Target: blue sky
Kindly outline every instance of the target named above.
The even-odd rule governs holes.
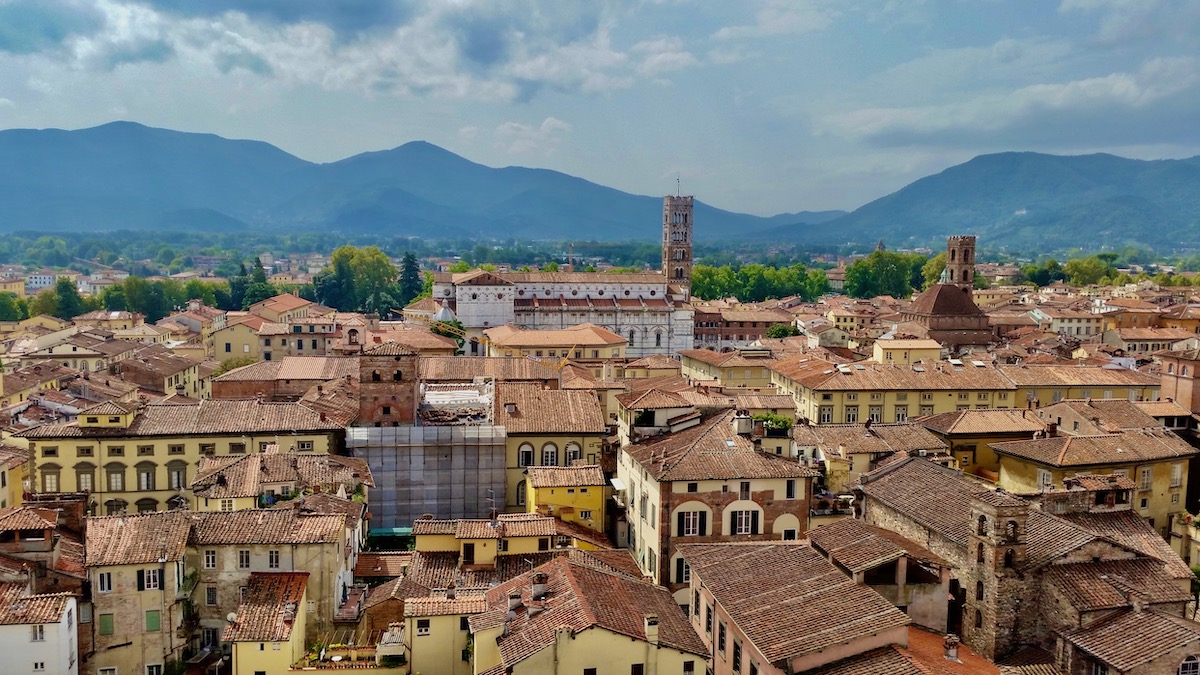
[[[899,0],[619,1],[426,0],[0,0],[0,128],[85,128],[121,118],[173,129],[264,140],[307,160],[325,162],[423,139],[489,166],[521,165],[555,169],[629,192],[654,195],[674,192],[677,175],[685,192],[721,208],[764,215],[803,210],[850,209],[979,154],[1013,149],[1072,154],[1106,152],[1146,159],[1200,155],[1200,3],[1189,0]]]

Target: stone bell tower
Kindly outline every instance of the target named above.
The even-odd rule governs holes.
[[[665,196],[663,200],[663,214],[662,271],[669,283],[677,284],[689,289],[692,271],[693,241],[693,196]]]
[[[1021,645],[1018,630],[1020,603],[1026,596],[1023,574],[1026,562],[1028,501],[1000,492],[985,491],[972,496],[971,504],[968,564],[963,580],[966,597],[962,623],[965,641],[974,650],[992,660],[1001,659]]]
[[[972,294],[975,270],[975,259],[976,237],[972,235],[949,236],[947,244],[946,283],[952,284],[966,291],[969,297]]]

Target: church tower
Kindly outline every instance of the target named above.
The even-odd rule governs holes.
[[[972,295],[975,269],[975,257],[976,237],[972,235],[949,236],[947,244],[946,282],[962,289],[967,292],[968,296]]]
[[[1020,646],[1019,615],[1021,601],[1026,597],[1024,574],[1028,536],[1028,501],[1001,492],[983,491],[972,496],[971,504],[968,564],[963,580],[965,599],[962,621],[964,640],[972,649],[992,660],[1003,658]]]
[[[693,196],[665,196],[663,202],[663,214],[662,271],[669,283],[678,284],[690,288],[692,270]]]

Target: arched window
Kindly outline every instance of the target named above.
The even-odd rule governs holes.
[[[143,513],[157,511],[158,503],[155,499],[149,498],[138,499],[135,504],[138,513]]]
[[[534,465],[534,448],[531,444],[525,443],[518,448],[518,466],[523,467]]]
[[[631,344],[634,342],[635,336],[635,331],[631,328],[628,334],[628,340]]]
[[[987,533],[987,521],[986,516],[980,515],[978,519],[977,530],[977,534],[980,536],[985,536]]]
[[[526,485],[524,481],[518,483],[517,488],[516,500],[518,505],[522,505],[522,506],[526,504]]]
[[[127,503],[125,500],[119,499],[110,499],[105,502],[105,510],[107,515],[124,515],[126,511]]]
[[[1200,675],[1200,656],[1192,655],[1186,658],[1177,669],[1177,675]]]
[[[355,345],[359,343],[359,333],[357,329],[351,329],[348,333],[349,344]]]
[[[976,601],[982,601],[984,598],[984,585],[982,581],[977,581],[976,584],[975,597]]]
[[[381,376],[378,370],[373,370],[371,377],[371,382],[381,382]]]
[[[543,454],[542,461],[542,465],[547,466],[558,466],[558,447],[552,443],[546,443],[542,449]]]
[[[956,257],[956,253],[955,249],[951,248],[949,251],[949,258],[950,262],[954,262]]]
[[[662,334],[660,333],[655,333],[655,347],[661,347],[662,345]]]
[[[975,617],[975,628],[982,628],[983,620],[982,614],[980,610],[976,610]]]
[[[1188,366],[1184,365],[1181,368],[1181,375],[1186,376],[1188,375]]]
[[[985,562],[985,549],[984,545],[981,541],[977,546],[977,562],[981,563]]]
[[[395,370],[393,374],[393,381],[401,381],[402,379],[402,372],[399,370]]]
[[[1016,542],[1018,537],[1018,525],[1015,520],[1011,520],[1006,523],[1005,534],[1007,542]]]
[[[1014,567],[1015,557],[1015,552],[1012,548],[1005,551],[1004,560],[1004,568],[1010,568]]]
[[[582,459],[582,452],[579,444],[572,442],[565,445],[566,459],[568,465],[573,461]]]
[[[1168,374],[1174,374],[1175,372],[1175,365],[1173,364],[1168,364]]]

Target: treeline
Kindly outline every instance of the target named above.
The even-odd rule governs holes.
[[[706,300],[730,297],[735,297],[744,302],[756,302],[768,299],[799,296],[810,302],[829,290],[829,284],[824,271],[819,269],[808,269],[801,265],[782,267],[770,267],[758,264],[742,265],[736,268],[729,266],[715,266],[700,264],[693,266],[691,291],[694,296]]]

